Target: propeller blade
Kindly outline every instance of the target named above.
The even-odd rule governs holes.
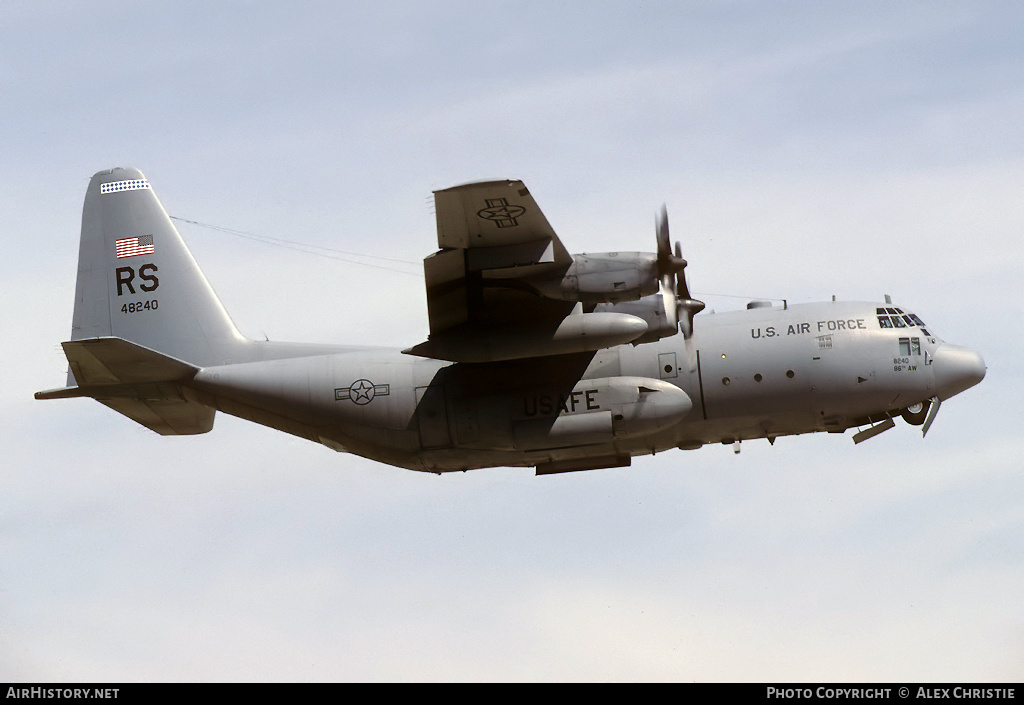
[[[656,219],[657,261],[660,283],[659,290],[663,297],[664,308],[670,324],[680,327],[688,339],[692,334],[694,316],[705,308],[705,303],[691,298],[684,271],[688,263],[682,256],[681,244],[677,241],[673,248],[670,240],[667,207],[663,204]]]
[[[676,253],[673,254],[670,238],[667,211],[666,205],[662,205],[656,220],[656,231],[658,266],[659,275],[670,273],[675,274],[681,271],[687,264],[685,260],[678,256],[679,250],[677,245]]]
[[[682,258],[681,245],[678,240],[675,244],[675,258],[681,265],[677,279],[676,293],[677,297],[678,317],[685,338],[692,336],[694,316],[705,308],[704,302],[692,298],[684,269],[688,263]]]
[[[656,231],[657,251],[659,258],[667,258],[671,255],[667,209],[664,203],[656,218]]]
[[[667,326],[674,331],[678,330],[679,322],[679,308],[677,298],[671,280],[674,275],[666,275],[662,277],[659,292],[662,297],[663,308],[665,313]]]
[[[676,240],[675,247],[675,259],[683,263],[677,278],[677,285],[676,292],[679,297],[685,300],[691,298],[689,292],[684,270],[688,262],[682,258],[681,251],[681,243]]]

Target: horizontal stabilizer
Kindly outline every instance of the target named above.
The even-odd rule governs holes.
[[[204,433],[212,429],[215,410],[185,399],[178,383],[191,379],[199,368],[120,338],[103,337],[63,342],[62,346],[71,366],[72,374],[79,386],[36,392],[36,399],[90,397],[162,435],[184,435]]]
[[[86,397],[91,396],[89,387],[74,387],[69,387],[59,388],[41,391],[34,394],[34,398],[38,400],[61,399],[69,398]]]
[[[192,377],[200,368],[117,337],[102,337],[81,340],[67,341],[62,344],[76,381],[81,386],[112,384],[130,384],[144,382],[174,381]]]
[[[161,435],[191,435],[209,432],[213,426],[215,410],[200,404],[183,400],[141,400],[121,398],[119,399],[101,399],[100,402]]]

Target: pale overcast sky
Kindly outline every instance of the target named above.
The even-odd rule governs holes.
[[[1024,458],[1021,345],[1024,198],[1024,6],[1019,2],[379,2],[5,2],[0,9],[0,159],[6,370],[1,377],[0,680],[554,680],[941,681],[1020,680],[1024,673]],[[848,432],[745,443],[738,457],[724,445],[636,458],[632,467],[538,478],[524,468],[435,476],[394,469],[220,415],[212,434],[165,439],[90,400],[34,401],[32,392],[63,385],[67,366],[58,343],[69,338],[82,198],[91,174],[114,165],[140,167],[172,216],[392,260],[318,257],[187,224],[181,231],[243,333],[270,339],[410,346],[426,338],[427,324],[420,260],[436,248],[431,191],[478,178],[523,178],[570,251],[652,249],[654,212],[666,201],[697,293],[717,310],[743,307],[745,297],[880,300],[885,293],[922,317],[939,337],[980,350],[990,368],[983,384],[944,404],[927,439],[905,424],[855,448]]]

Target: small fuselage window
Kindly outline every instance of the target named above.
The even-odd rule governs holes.
[[[920,337],[908,337],[906,338],[899,338],[899,344],[900,354],[902,357],[919,356],[921,355]]]

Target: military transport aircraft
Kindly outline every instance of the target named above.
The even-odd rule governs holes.
[[[656,251],[569,255],[521,180],[470,183],[434,192],[439,250],[424,260],[430,333],[427,340],[403,350],[249,340],[237,330],[141,172],[118,167],[95,174],[85,196],[71,340],[62,344],[70,365],[67,387],[36,393],[38,399],[90,397],[162,435],[209,432],[218,410],[344,451],[400,467],[437,473],[495,466],[532,466],[541,474],[630,465],[632,456],[739,441],[861,427],[852,439],[858,443],[893,427],[897,415],[927,432],[942,402],[981,381],[987,369],[979,353],[941,341],[915,313],[890,303],[832,302],[786,306],[754,301],[741,311],[697,315],[705,306],[690,295],[679,245],[671,246],[664,208],[656,222]]]

